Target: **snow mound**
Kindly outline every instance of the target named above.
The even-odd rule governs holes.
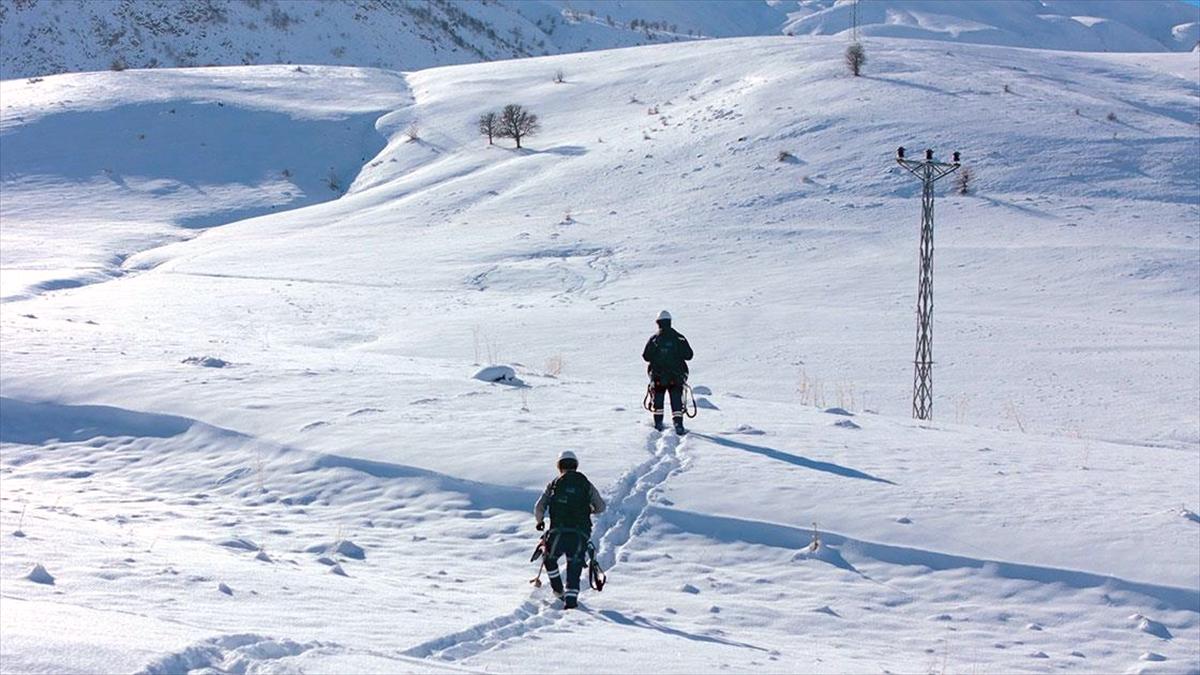
[[[27,580],[40,584],[51,585],[55,585],[55,579],[45,568],[41,563],[37,563],[34,567],[25,577]]]
[[[697,395],[702,395],[711,396],[713,393],[710,387],[698,385],[692,388],[692,392]]]
[[[355,560],[364,560],[366,556],[365,550],[361,547],[349,540],[345,539],[336,543],[332,550],[336,553]]]
[[[334,554],[341,555],[347,558],[358,560],[365,560],[367,554],[364,549],[348,539],[342,540],[328,544],[318,544],[305,549],[307,552],[325,554],[316,561],[325,564],[337,564],[330,556]]]
[[[472,378],[486,382],[504,384],[512,386],[526,386],[524,382],[517,377],[513,368],[506,365],[494,365],[481,368]]]
[[[183,359],[182,363],[201,367],[212,368],[224,368],[232,364],[222,359],[209,356],[201,356],[199,357],[194,356]]]
[[[223,582],[220,582],[217,588],[219,592],[229,596],[232,596],[234,593],[230,586]]]
[[[244,538],[238,537],[220,541],[217,545],[229,548],[248,551],[258,551],[262,548],[254,541]]]
[[[1169,629],[1162,623],[1144,616],[1139,613],[1135,613],[1129,617],[1130,622],[1139,630],[1150,635],[1166,640],[1172,640],[1173,636]]]

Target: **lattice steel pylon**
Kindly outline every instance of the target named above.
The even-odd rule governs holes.
[[[905,147],[898,147],[896,161],[922,181],[922,210],[918,291],[916,308],[917,320],[917,334],[914,364],[913,405],[913,418],[923,420],[932,419],[933,396],[932,368],[933,364],[932,343],[933,271],[934,183],[960,168],[960,152],[953,152],[953,164],[934,161],[932,149],[925,150],[925,159],[921,161],[905,159]]]
[[[851,15],[851,43],[859,43],[859,0],[853,0],[852,2],[850,11]]]

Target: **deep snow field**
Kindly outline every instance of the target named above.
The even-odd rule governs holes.
[[[1200,63],[1196,54],[1087,54],[871,38],[866,78],[845,75],[842,39],[778,37],[707,41],[398,73],[369,69],[277,66],[89,73],[0,82],[0,670],[7,672],[441,672],[1200,672]],[[611,585],[567,614],[532,587],[533,505],[560,449],[571,447],[611,505],[593,534]],[[920,185],[892,161],[899,145],[961,152],[975,176],[969,196],[941,184],[937,205],[934,422],[909,420]],[[699,415],[684,439],[648,428],[640,350],[664,307],[693,344]],[[521,150],[477,136],[474,118],[513,101],[530,107],[544,126]],[[513,365],[520,384],[471,379],[487,363]],[[25,578],[39,562],[55,583]]]

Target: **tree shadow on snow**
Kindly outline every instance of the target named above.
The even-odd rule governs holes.
[[[693,435],[703,438],[715,444],[730,448],[746,451],[804,468],[833,474],[839,476],[895,485],[893,481],[877,477],[851,468],[828,462],[814,460],[763,446],[754,445],[749,443],[694,432]]]
[[[520,154],[527,155],[550,154],[564,156],[581,156],[589,153],[586,147],[574,145],[566,145],[564,146],[558,146],[541,150],[523,147],[515,151]]]

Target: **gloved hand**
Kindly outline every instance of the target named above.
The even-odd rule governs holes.
[[[544,521],[538,521],[536,525],[536,530],[539,531],[544,531],[545,527],[545,525]]]

